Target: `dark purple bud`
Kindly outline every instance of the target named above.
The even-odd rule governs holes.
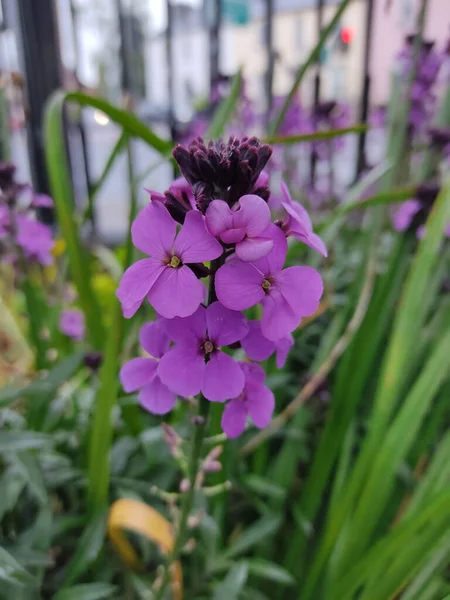
[[[213,199],[222,198],[231,206],[237,202],[241,196],[251,192],[258,178],[268,161],[272,153],[272,148],[267,145],[263,145],[258,138],[254,137],[240,140],[231,136],[226,144],[221,138],[216,142],[210,141],[206,147],[202,138],[197,138],[192,141],[187,149],[177,145],[173,153],[182,173],[191,185],[198,209],[205,212],[209,204]]]
[[[435,182],[428,182],[419,185],[416,190],[415,197],[425,205],[431,207],[436,198],[439,193],[440,189],[440,185]]]
[[[84,357],[84,365],[94,372],[98,370],[103,361],[103,354],[100,352],[87,352]]]
[[[450,128],[431,127],[429,130],[430,139],[432,144],[438,149],[441,150],[447,147],[450,143]]]

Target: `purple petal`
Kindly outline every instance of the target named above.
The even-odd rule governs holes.
[[[120,378],[123,388],[127,393],[135,391],[152,381],[155,375],[158,364],[154,359],[137,357],[129,361],[123,365],[120,371]]]
[[[393,222],[394,228],[398,231],[405,231],[410,225],[415,214],[418,213],[421,208],[421,205],[419,201],[412,199],[413,200],[408,200],[402,204],[394,214],[393,218]]]
[[[224,432],[229,439],[237,438],[245,429],[247,413],[245,405],[243,401],[239,399],[234,399],[227,403],[222,414],[221,425]]]
[[[270,209],[265,201],[257,195],[249,194],[241,197],[239,201],[240,208],[233,213],[233,221],[234,227],[245,229],[248,236],[251,237],[257,236],[267,229],[271,221],[271,216]]]
[[[161,415],[170,412],[174,407],[176,399],[175,394],[168,389],[161,381],[159,377],[156,375],[152,382],[149,383],[143,387],[139,394],[139,401],[142,406],[153,414]]]
[[[170,342],[168,335],[167,335],[164,321],[161,319],[154,322],[148,323],[141,328],[139,337],[141,346],[152,356],[156,358],[161,358],[169,348]]]
[[[262,361],[267,359],[272,355],[276,348],[275,343],[264,337],[261,331],[261,326],[259,321],[248,321],[249,333],[241,341],[241,345],[250,359],[257,361]]]
[[[247,363],[241,362],[240,365],[244,373],[245,379],[245,388],[247,389],[248,386],[260,385],[264,383],[265,379],[265,372],[263,368],[259,365],[255,363]]]
[[[324,243],[320,237],[312,231],[312,228],[306,227],[297,217],[300,209],[305,210],[299,205],[293,207],[284,203],[283,205],[287,213],[290,215],[288,223],[288,235],[291,235],[304,243],[324,256],[328,255],[326,247]],[[309,215],[308,217],[307,216],[309,222]]]
[[[122,309],[126,318],[133,316],[147,294],[166,268],[158,260],[151,258],[147,258],[138,261],[126,270],[121,279],[116,294],[122,305]]]
[[[277,349],[276,352],[276,365],[278,369],[282,369],[286,362],[287,357],[291,349],[294,344],[294,339],[291,335],[287,335],[289,336],[284,337],[276,342]]]
[[[264,237],[270,237],[273,241],[273,247],[270,253],[266,256],[258,260],[253,264],[265,275],[275,275],[283,268],[287,253],[287,244],[286,237],[282,230],[272,223],[264,233]]]
[[[206,310],[204,306],[200,306],[191,316],[183,318],[177,317],[165,321],[165,329],[170,339],[178,344],[185,344],[192,345],[204,340],[206,336],[207,327],[206,322]]]
[[[205,215],[206,225],[209,231],[213,236],[218,237],[227,230],[233,227],[232,214],[233,214],[230,208],[226,202],[222,200],[213,200],[208,207]]]
[[[270,423],[275,406],[275,401],[273,393],[265,386],[263,385],[248,391],[246,398],[246,406],[249,414],[256,427],[260,428],[264,428]]]
[[[244,310],[260,302],[264,296],[264,292],[261,286],[263,280],[263,276],[253,264],[248,263],[237,260],[224,265],[217,271],[215,281],[215,287],[218,299],[227,308],[234,310]]]
[[[323,284],[321,276],[316,270],[311,267],[305,266],[294,266],[283,270],[278,276],[276,281],[276,285],[295,313],[300,317],[310,316],[317,310],[323,291]]]
[[[223,246],[207,231],[203,215],[199,211],[191,210],[187,214],[183,225],[175,241],[174,248],[175,254],[181,258],[184,263],[193,263],[209,261],[219,257],[223,251]]]
[[[142,304],[142,300],[139,301],[127,307],[122,306],[123,315],[126,319],[130,318],[134,315],[141,305]]]
[[[266,295],[262,302],[264,308],[264,312],[261,321],[261,328],[263,335],[270,340],[277,341],[281,338],[285,337],[298,327],[300,321],[300,317],[292,309],[287,301],[278,290],[274,289],[271,293]]]
[[[231,244],[235,243],[240,242],[245,238],[246,234],[246,230],[243,228],[231,228],[221,233],[220,238],[225,244]]]
[[[288,188],[286,184],[281,180],[282,205],[288,213],[291,216],[298,221],[299,224],[302,224],[306,231],[313,231],[312,223],[308,213],[304,207],[300,203],[296,202],[292,199]]]
[[[269,183],[269,175],[266,171],[262,171],[255,182],[254,189],[257,189],[261,187],[268,187]]]
[[[32,202],[33,207],[39,207],[52,208],[54,205],[53,200],[49,195],[45,194],[36,194]]]
[[[213,302],[206,310],[206,317],[209,339],[219,346],[226,346],[241,340],[248,333],[248,328],[245,315],[237,311],[227,309],[219,302]]]
[[[163,383],[173,392],[181,396],[186,397],[197,394],[200,392],[204,378],[205,366],[204,358],[195,346],[175,346],[166,353],[161,359],[159,363],[157,373]]]
[[[131,227],[133,243],[139,250],[162,261],[169,255],[173,244],[176,232],[176,223],[171,216],[164,205],[160,202],[150,202],[137,216]]]
[[[238,363],[228,355],[220,351],[216,351],[211,354],[210,360],[206,363],[202,388],[202,392],[209,401],[222,402],[228,399],[237,397],[243,391],[245,379],[244,375]]]
[[[85,322],[84,315],[81,311],[77,310],[70,309],[62,311],[60,318],[59,327],[61,332],[75,340],[79,340],[83,339],[85,331]]]
[[[254,237],[252,238],[248,237],[236,244],[236,254],[242,261],[253,262],[269,254],[273,248],[274,244],[272,238]]]
[[[192,315],[197,309],[205,297],[205,287],[188,267],[184,265],[178,268],[165,267],[159,278],[150,291],[148,295],[148,300],[159,314],[168,319],[178,316],[185,317]]]

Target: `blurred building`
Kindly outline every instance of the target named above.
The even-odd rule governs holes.
[[[326,99],[332,98],[352,102],[356,100],[360,92],[364,33],[365,0],[354,0],[347,9],[340,23],[329,39],[322,53],[321,60],[321,98]],[[285,94],[290,88],[293,78],[299,67],[307,58],[318,39],[317,8],[317,0],[275,0],[274,5],[273,45],[276,56],[274,86],[274,94]],[[235,66],[244,65],[244,74],[248,77],[251,94],[256,97],[264,92],[264,76],[267,66],[265,2],[260,0],[252,3],[252,19],[246,27],[233,27],[233,42],[228,51],[232,53]],[[312,102],[314,70],[312,68],[303,83],[301,92],[304,102]],[[323,15],[323,24],[326,25],[332,18],[339,3],[339,0],[326,0]]]
[[[375,0],[373,28],[373,45],[371,55],[371,69],[373,80],[371,99],[374,104],[385,104],[389,96],[390,84],[394,58],[403,45],[405,36],[414,31],[419,0]],[[442,50],[450,39],[450,0],[429,0],[426,17],[425,38],[435,40],[438,47]]]

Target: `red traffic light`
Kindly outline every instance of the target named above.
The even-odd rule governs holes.
[[[354,32],[353,28],[349,27],[343,27],[341,30],[340,35],[342,42],[347,45],[351,43],[353,41],[354,37]]]

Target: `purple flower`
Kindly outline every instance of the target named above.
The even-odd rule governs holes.
[[[123,313],[126,318],[133,316],[146,296],[157,312],[164,317],[171,318],[176,316],[185,317],[194,313],[205,297],[205,288],[186,264],[213,260],[221,255],[223,251],[221,244],[210,235],[206,228],[202,214],[193,210],[187,213],[185,222],[178,234],[176,232],[177,223],[172,218],[164,205],[159,202],[151,202],[138,215],[132,226],[132,236],[134,245],[150,257],[138,261],[124,272],[117,291],[117,296],[122,304]]]
[[[4,205],[0,204],[0,239],[1,239],[7,236],[9,232],[9,213],[8,208]]]
[[[206,224],[210,233],[221,240],[225,244],[236,244],[235,249],[237,255],[241,260],[248,261],[256,260],[268,254],[274,245],[271,238],[263,235],[271,221],[270,209],[265,201],[256,195],[243,195],[232,210],[224,200],[213,200],[206,211]]]
[[[53,201],[51,197],[45,194],[34,194],[34,196],[32,202],[32,207],[37,208],[52,208],[54,205]]]
[[[284,366],[289,352],[294,343],[294,339],[290,334],[275,341],[269,340],[262,334],[260,322],[256,320],[248,321],[249,332],[241,341],[241,345],[250,359],[256,361],[262,361],[268,359],[276,351],[276,365],[279,370]]]
[[[60,316],[59,327],[61,332],[76,341],[79,341],[83,339],[85,331],[85,324],[83,312],[73,309],[63,310]]]
[[[227,354],[222,351],[221,347],[229,345],[241,340],[248,332],[245,316],[241,313],[226,309],[218,302],[214,302],[207,308],[200,306],[194,314],[186,318],[175,318],[166,322],[166,329],[170,338],[176,343],[162,358],[158,368],[158,373],[163,383],[175,393],[185,396],[196,395],[201,391],[208,400],[221,402],[239,395],[244,387],[244,375],[239,365]]]
[[[292,236],[301,241],[324,256],[327,257],[327,250],[325,245],[321,238],[313,232],[313,228],[311,220],[305,208],[298,202],[293,201],[290,195],[287,185],[281,181],[282,202],[281,203],[287,214],[287,218],[282,223],[282,227],[287,236]]]
[[[217,271],[215,284],[218,298],[225,307],[234,310],[244,310],[258,303],[264,307],[264,313],[261,322],[261,329],[264,336],[271,340],[275,341],[286,336],[297,327],[302,317],[310,316],[317,310],[323,290],[322,278],[315,269],[305,266],[296,266],[283,269],[287,253],[287,243],[285,235],[280,228],[273,226],[271,229],[274,242],[273,250],[267,256],[252,263],[235,260],[224,265]]]
[[[245,376],[245,383],[244,388],[241,394],[227,403],[223,412],[221,424],[223,430],[229,438],[236,438],[244,431],[246,423],[247,416],[249,416],[258,428],[264,428],[269,424],[275,407],[275,400],[272,392],[264,384],[265,374],[263,370],[260,366],[253,363],[241,363],[241,368]]]
[[[26,215],[22,214],[17,216],[16,221],[17,230],[16,241],[23,251],[27,260],[36,261],[44,265],[49,265],[53,263],[53,258],[51,254],[54,244],[51,229],[43,223],[33,219]]]
[[[145,324],[140,331],[140,344],[151,356],[146,358],[140,357],[132,359],[123,366],[120,372],[120,378],[124,389],[127,393],[139,390],[139,401],[144,408],[155,414],[165,414],[172,410],[176,400],[175,395],[161,381],[157,372],[159,360],[168,350],[170,341],[165,330],[164,320],[160,320]]]
[[[421,204],[418,200],[414,199],[410,199],[402,203],[400,207],[396,211],[393,216],[393,223],[394,227],[397,231],[402,232],[407,230],[411,224],[414,217],[421,209]]]

